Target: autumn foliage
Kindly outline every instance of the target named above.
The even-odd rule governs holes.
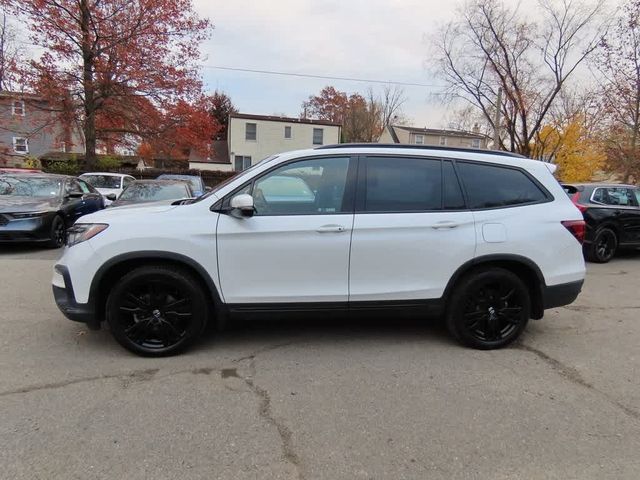
[[[578,115],[564,125],[545,125],[541,130],[533,150],[535,157],[554,162],[558,167],[557,175],[563,182],[586,182],[591,181],[594,174],[605,166],[606,156],[603,146],[597,139],[591,137],[585,127],[584,118]]]
[[[96,142],[101,139],[111,143],[123,141],[127,134],[149,136],[157,140],[159,133],[170,132],[197,143],[213,136],[217,129],[214,122],[198,123],[203,111],[199,104],[202,86],[198,75],[199,45],[210,34],[209,20],[199,18],[194,12],[191,0],[0,0],[0,4],[29,24],[31,42],[41,47],[45,52],[21,72],[24,83],[42,95],[59,95],[62,88],[73,100],[75,118],[82,123],[87,151],[87,164],[95,163]],[[181,147],[175,138],[169,151]],[[168,120],[174,113],[180,117],[178,121]],[[185,119],[192,112],[194,119]]]

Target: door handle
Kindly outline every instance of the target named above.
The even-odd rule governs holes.
[[[339,233],[345,231],[344,227],[340,225],[324,225],[315,230],[319,233]]]
[[[438,229],[450,229],[458,227],[460,224],[456,222],[450,221],[442,221],[432,225],[432,228],[437,230]]]

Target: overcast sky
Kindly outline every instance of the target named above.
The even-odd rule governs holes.
[[[444,127],[443,109],[432,96],[440,90],[437,79],[433,78],[425,67],[429,50],[427,37],[435,31],[437,26],[455,15],[455,1],[413,0],[293,0],[233,1],[194,0],[197,12],[211,19],[215,27],[212,38],[203,46],[208,65],[370,79],[434,85],[427,87],[404,86],[407,99],[404,110],[416,126]],[[220,70],[208,68],[203,71],[206,87],[210,90],[220,89],[228,93],[240,111],[249,113],[299,115],[304,100],[328,84],[347,92],[365,92],[370,86],[379,90],[380,85],[349,81],[300,78]]]

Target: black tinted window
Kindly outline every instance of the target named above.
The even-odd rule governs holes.
[[[465,204],[464,199],[458,179],[451,161],[443,161],[443,204],[444,209],[455,210],[460,210],[465,208]]]
[[[372,157],[367,159],[365,190],[365,201],[364,210],[374,212],[391,212],[437,210],[442,208],[441,165],[440,160],[433,160],[410,158],[380,157]]]
[[[505,206],[510,206],[544,201],[546,197],[542,190],[522,171],[515,169],[496,166],[471,163],[459,162],[458,165],[469,200],[471,208],[491,208]]]

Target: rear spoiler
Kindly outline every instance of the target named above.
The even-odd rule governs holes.
[[[545,164],[547,168],[550,172],[550,173],[555,174],[555,173],[557,169],[557,165],[550,163],[545,162]]]

